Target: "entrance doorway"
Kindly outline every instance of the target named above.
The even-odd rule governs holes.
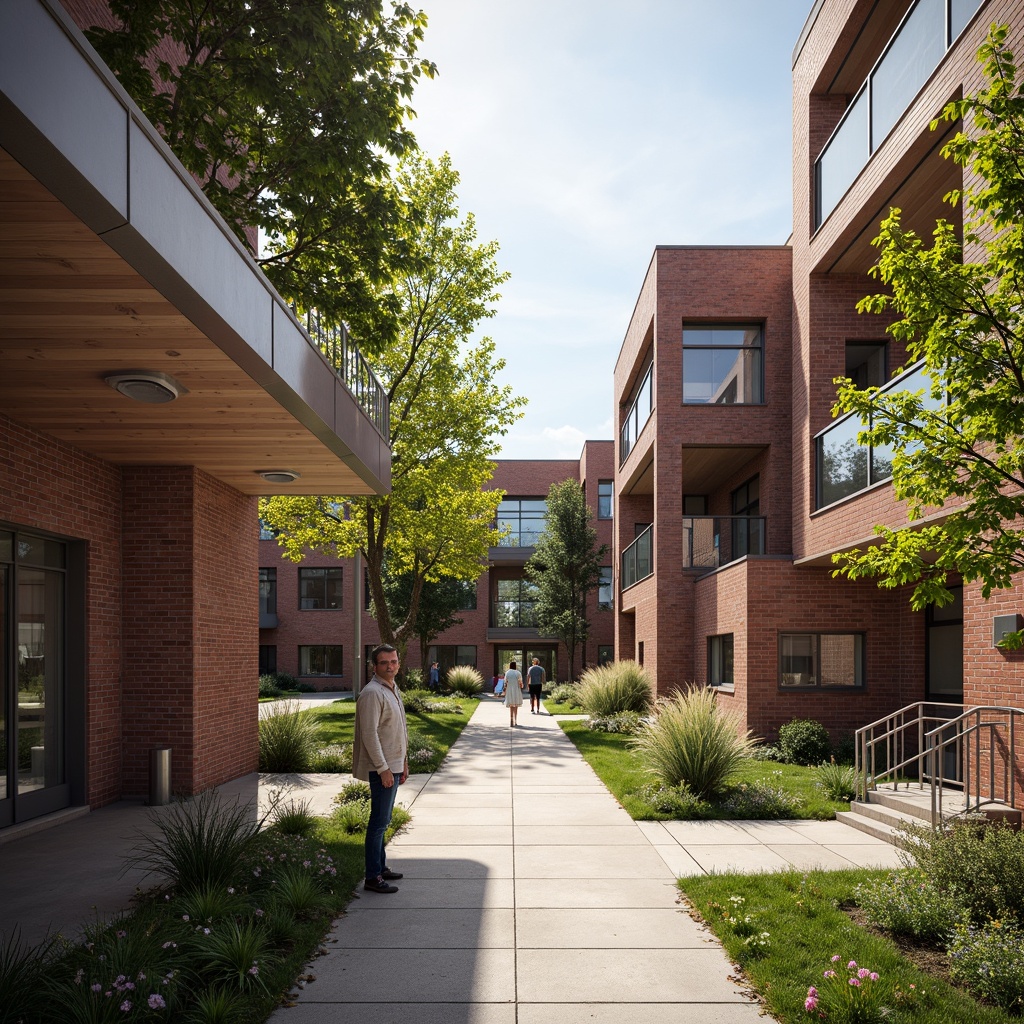
[[[947,703],[963,703],[963,587],[950,587],[955,599],[943,608],[931,604],[926,612],[926,699]]]
[[[534,657],[538,658],[541,666],[544,669],[548,687],[557,683],[557,648],[552,645],[544,646],[517,648],[501,647],[496,649],[496,662],[495,673],[504,672],[510,661],[515,660],[518,668],[523,674],[525,680],[526,670],[531,664]]]

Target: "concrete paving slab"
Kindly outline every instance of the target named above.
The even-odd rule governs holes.
[[[736,844],[757,844],[758,840],[731,821],[666,821],[662,824],[675,841],[684,846]]]
[[[788,827],[796,832],[809,837],[815,842],[824,845],[830,845],[838,843],[849,845],[875,845],[883,842],[875,837],[859,831],[839,821],[797,821],[787,822]]]
[[[472,953],[457,955],[446,949],[396,949],[392,947],[372,949],[339,949],[328,945],[328,953],[317,960],[312,968],[318,980],[301,991],[297,1002],[398,1003],[423,1003],[512,1002],[516,997],[515,977],[510,967],[510,952],[504,949],[479,949]]]
[[[397,907],[393,904],[384,903],[384,910],[362,909],[368,905],[368,898],[358,902],[343,922],[339,922],[332,931],[330,942],[338,949],[392,948],[396,949],[425,948],[466,950],[489,948],[512,949],[516,943],[514,911],[510,909],[454,909]]]
[[[273,1024],[351,1024],[354,1020],[364,1024],[516,1024],[516,1006],[512,1003],[362,1003],[313,1001],[315,986],[310,986],[311,999],[293,1007],[277,1009],[268,1020]],[[719,1024],[716,1020],[710,1019],[708,1024]]]
[[[531,1003],[520,1001],[516,1024],[620,1024],[624,1021],[635,1021],[644,1024],[762,1024],[768,1018],[762,1015],[760,1003],[754,1002],[716,1004],[707,1002],[687,1003],[582,1003],[575,1005],[560,1003]],[[333,1018],[325,1017],[325,1021],[333,1022]],[[307,1024],[297,1020],[294,1024]]]
[[[401,849],[404,844],[450,846],[454,844],[469,846],[488,845],[493,846],[511,844],[513,833],[512,825],[417,825],[415,819],[394,842],[393,847],[396,851]]]
[[[477,827],[500,826],[512,827],[512,802],[499,798],[482,807],[443,807],[435,806],[430,809],[430,826],[468,826]],[[423,812],[423,806],[419,809]]]
[[[802,871],[819,870],[844,870],[858,866],[840,854],[814,843],[809,844],[787,845],[771,844],[770,849],[791,864],[793,868]]]
[[[554,825],[516,825],[513,831],[516,846],[548,845],[648,846],[650,842],[634,824],[601,826],[597,825],[566,826]]]
[[[497,846],[476,846],[472,847],[425,845],[402,841],[406,837],[399,836],[390,847],[395,852],[393,857],[389,855],[388,862],[397,870],[401,870],[408,875],[414,874],[421,878],[475,878],[486,877],[513,878],[513,849],[511,845]]]
[[[839,843],[830,843],[826,848],[850,861],[857,867],[894,869],[904,866],[899,850],[892,846],[881,841],[877,841],[878,845],[872,846],[860,843],[851,845]]]
[[[655,845],[675,843],[671,835],[665,828],[663,821],[637,821],[635,824],[651,843]]]
[[[657,878],[668,874],[664,860],[650,847],[525,846],[516,849],[515,864],[516,879],[535,878],[593,879],[602,878]]]
[[[515,882],[515,907],[520,908],[672,908],[677,905],[680,894],[675,885],[675,879],[665,872],[656,878],[602,878],[578,877],[569,882],[564,879],[537,878],[533,879],[517,878]]]
[[[503,801],[507,804],[511,797],[511,791],[502,790],[460,789],[451,788],[443,790],[427,789],[417,797],[416,806],[422,812],[453,808],[467,809],[474,808],[492,808],[501,805]]]
[[[791,869],[791,864],[762,844],[734,845],[717,846],[711,845],[689,846],[687,849],[692,858],[708,873],[757,873],[785,871]]]
[[[735,823],[738,827],[761,843],[772,845],[777,844],[791,845],[806,844],[814,844],[814,838],[805,831],[796,830],[789,825],[781,822],[771,821],[743,821]]]
[[[551,798],[541,802],[519,799],[515,803],[515,824],[520,825],[632,825],[632,820],[627,813],[607,796],[594,796],[574,798]]]
[[[518,908],[515,913],[515,936],[517,949],[617,949],[653,948],[662,949],[700,948],[708,943],[709,933],[681,909],[584,909],[580,908],[564,909]]]
[[[655,845],[654,848],[661,857],[672,874],[677,877],[689,877],[706,874],[704,869],[685,848],[673,843],[669,845]]]
[[[417,877],[408,874],[401,882],[397,894],[378,894],[357,890],[355,902],[349,904],[348,910],[372,911],[410,908],[473,909],[512,908],[516,905],[513,879],[487,877],[454,879]]]
[[[728,978],[732,969],[720,946],[708,944],[698,949],[653,950],[645,948],[641,951],[564,949],[558,952],[558,971],[550,970],[551,953],[547,950],[519,950],[517,960],[517,996],[520,1001],[562,1003],[636,1001],[641,994],[643,1003],[683,1002],[746,1002],[740,991]]]

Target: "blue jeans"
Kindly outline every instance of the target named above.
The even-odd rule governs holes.
[[[365,878],[375,879],[382,874],[386,867],[385,854],[385,833],[390,822],[399,785],[397,774],[393,785],[389,788],[384,786],[377,772],[372,771],[368,774],[371,793],[371,804],[370,815],[365,838]]]

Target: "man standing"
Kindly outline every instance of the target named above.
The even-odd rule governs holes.
[[[531,709],[531,713],[540,714],[542,689],[546,676],[545,671],[541,665],[538,657],[533,657],[531,666],[527,672]]]
[[[395,679],[399,668],[399,659],[395,647],[380,644],[370,655],[375,675],[361,690],[357,700],[353,752],[353,777],[369,782],[371,794],[371,806],[365,841],[365,890],[381,893],[394,893],[399,889],[390,882],[402,878],[402,873],[389,870],[385,857],[385,834],[392,817],[397,789],[408,778],[408,737],[405,711]]]
[[[440,688],[440,682],[439,663],[436,661],[431,664],[429,669],[428,680],[428,688],[433,692],[437,692]]]

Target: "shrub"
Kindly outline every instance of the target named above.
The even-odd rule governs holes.
[[[276,698],[281,695],[281,691],[277,684],[275,674],[264,674],[259,676],[258,689],[258,696],[261,698]]]
[[[784,758],[781,750],[776,746],[763,743],[758,743],[751,747],[749,756],[756,761],[784,762]]]
[[[409,735],[408,759],[410,766],[424,766],[436,764],[440,759],[440,752],[427,740],[417,735]]]
[[[578,685],[578,695],[579,703],[587,714],[594,716],[610,716],[626,710],[647,715],[653,704],[653,688],[651,678],[642,666],[632,661],[621,661],[591,668],[584,672]]]
[[[837,801],[849,801],[856,795],[856,772],[852,765],[837,764],[834,759],[830,762],[821,764],[814,769],[815,783],[825,794],[829,799]]]
[[[953,895],[976,924],[991,919],[1014,919],[1024,922],[1024,832],[1017,832],[1002,824],[991,824],[984,820],[967,819],[954,822],[938,830],[923,826],[900,826],[899,831],[906,858],[915,863],[937,889]]]
[[[780,787],[774,787],[764,783],[743,783],[728,794],[720,806],[732,816],[739,819],[762,820],[789,818],[796,816],[802,804],[802,799]]]
[[[137,840],[128,859],[128,865],[159,876],[179,889],[225,888],[230,885],[239,869],[239,863],[253,851],[259,841],[264,818],[259,818],[248,804],[226,804],[211,789],[190,800],[150,814],[150,821],[154,827],[137,833]]]
[[[922,873],[916,870],[903,870],[889,873],[885,878],[861,884],[855,890],[856,900],[873,925],[897,935],[909,936],[920,942],[944,945],[962,912],[953,896],[936,888]]]
[[[310,759],[308,770],[313,773],[346,773],[351,772],[352,760],[352,749],[348,745],[332,744],[327,746],[318,748],[314,751]]]
[[[702,688],[694,688],[658,702],[655,717],[631,742],[640,754],[648,771],[664,784],[674,786],[684,782],[697,797],[706,799],[723,792],[733,775],[747,755],[753,741],[749,733],[740,736],[738,716],[720,709],[713,691]]]
[[[484,681],[482,674],[476,669],[471,666],[455,666],[448,671],[446,678],[446,684],[448,689],[465,697],[474,697],[482,690]]]
[[[708,817],[711,809],[708,803],[696,797],[685,785],[673,786],[662,786],[649,785],[644,787],[635,794],[635,798],[641,801],[658,813],[669,815],[678,820],[701,820]]]
[[[316,686],[310,683],[303,681],[298,681],[293,688],[293,689],[299,693],[314,693],[319,691]]]
[[[368,800],[348,800],[339,804],[332,814],[332,820],[346,833],[353,834],[365,831],[369,820],[370,804]]]
[[[275,805],[271,813],[271,820],[279,832],[284,835],[297,835],[308,836],[312,834],[316,827],[317,817],[312,813],[309,801],[305,800],[298,801],[290,800],[287,804],[279,802]]]
[[[299,682],[296,677],[288,673],[280,671],[275,671],[272,675],[279,689],[283,691],[297,690],[299,686]]]
[[[259,770],[265,772],[302,772],[307,771],[317,745],[317,725],[310,711],[299,711],[296,702],[288,702],[271,706],[268,714],[261,715],[258,726],[259,738]]]
[[[636,734],[642,727],[644,723],[644,716],[634,711],[624,711],[612,715],[604,716],[591,716],[587,723],[588,728],[593,731],[631,735]]]
[[[579,685],[570,683],[560,683],[551,689],[548,698],[552,703],[563,704],[573,708],[580,708],[581,706],[579,695]]]
[[[360,801],[369,801],[371,797],[371,792],[369,784],[365,781],[359,780],[353,780],[345,785],[335,799],[336,803],[341,804]]]
[[[407,712],[426,713],[446,713],[461,714],[463,710],[459,697],[449,696],[440,696],[428,690],[402,690],[403,706]]]
[[[956,927],[948,949],[951,976],[954,981],[963,984],[976,995],[992,1001],[1006,1011],[1019,1014],[1024,1006],[1024,931],[1014,922],[991,921],[980,927],[963,924]]]
[[[778,745],[786,762],[806,766],[821,764],[829,759],[831,748],[831,742],[827,729],[819,722],[808,719],[795,719],[779,727],[778,733]]]
[[[403,688],[414,689],[422,688],[424,683],[423,669],[417,668],[406,669],[403,682]]]

